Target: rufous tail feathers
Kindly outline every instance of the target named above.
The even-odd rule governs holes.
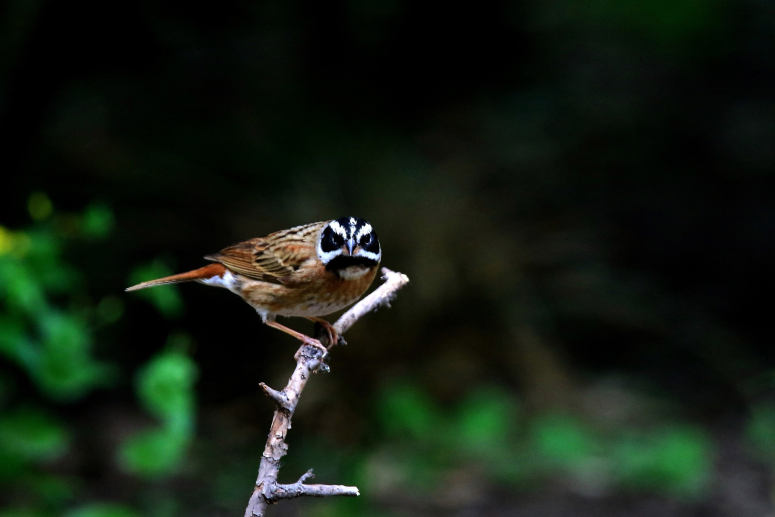
[[[225,266],[219,263],[213,263],[194,270],[143,282],[124,289],[127,291],[132,291],[167,284],[172,284],[209,278],[216,276],[221,276],[226,270]]]

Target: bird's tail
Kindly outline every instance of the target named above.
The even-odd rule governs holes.
[[[125,289],[125,291],[132,291],[167,284],[173,284],[190,281],[200,280],[210,278],[214,276],[221,276],[226,270],[225,266],[219,263],[213,263],[194,270],[143,282],[132,286]]]

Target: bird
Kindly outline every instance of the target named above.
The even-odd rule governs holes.
[[[381,245],[372,224],[361,218],[350,216],[296,226],[234,244],[203,258],[213,263],[190,271],[141,282],[125,289],[132,291],[163,285],[194,281],[207,285],[225,288],[239,296],[256,310],[265,324],[288,334],[306,344],[322,349],[325,355],[328,349],[320,341],[277,322],[275,317],[302,317],[320,324],[327,332],[329,347],[339,342],[340,338],[332,325],[322,317],[347,307],[359,299],[374,280],[382,255]]]

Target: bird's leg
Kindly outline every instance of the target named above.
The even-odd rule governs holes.
[[[324,358],[328,351],[326,347],[322,345],[320,341],[316,339],[294,330],[275,321],[270,320],[265,322],[268,326],[275,328],[292,336],[299,340],[304,344],[313,346],[319,349],[323,352]],[[298,355],[298,351],[296,355]]]
[[[328,348],[330,351],[330,348],[337,344],[346,344],[346,342],[342,336],[338,334],[338,333],[332,324],[326,320],[322,318],[314,317],[305,317],[309,320],[317,323],[323,327],[327,333],[329,342]]]

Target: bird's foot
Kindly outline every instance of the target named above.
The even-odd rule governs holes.
[[[326,357],[328,353],[328,349],[318,340],[305,335],[302,336],[305,338],[301,339],[303,344],[297,351],[294,356],[294,360],[298,361],[300,356],[303,355],[305,347],[311,346],[321,351],[322,354],[320,358],[322,359]]]
[[[327,349],[330,350],[335,345],[346,345],[347,343],[343,336],[340,335],[332,324],[325,319],[314,317],[309,317],[308,319],[316,323],[315,328],[315,335],[321,336],[320,327],[325,331],[328,343],[327,344]]]
[[[298,350],[294,356],[294,359],[298,361],[299,358],[302,353],[305,346],[312,346],[320,350],[322,353],[321,359],[325,358],[328,352],[328,350],[319,340],[289,328],[273,320],[266,321],[267,325],[286,333],[294,337],[303,343],[302,347]]]

